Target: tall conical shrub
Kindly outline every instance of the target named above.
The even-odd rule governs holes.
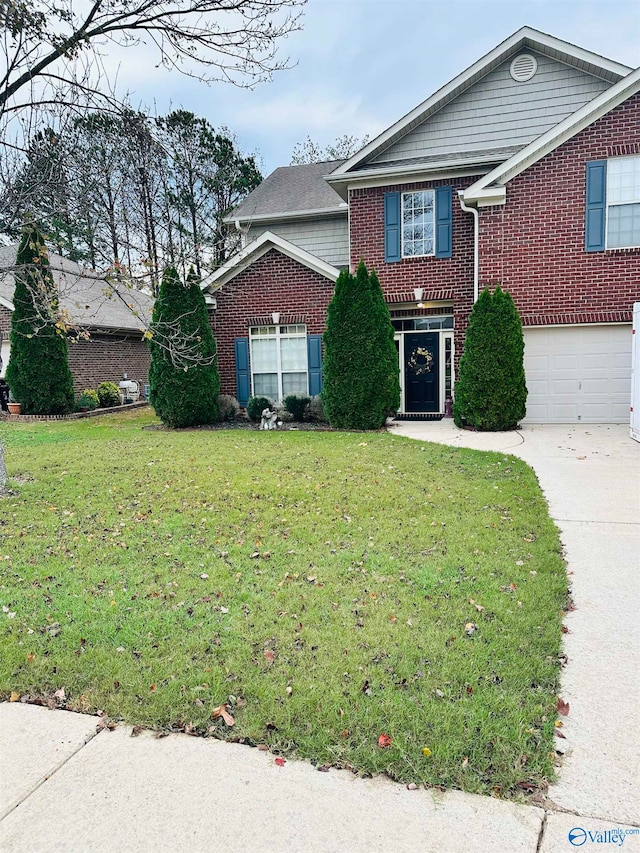
[[[154,308],[149,344],[151,356],[149,376],[150,390],[150,402],[165,425],[176,428],[212,423],[218,418],[217,400],[220,384],[215,356],[216,346],[208,320],[206,307],[197,276],[191,267],[186,285],[182,284],[175,268],[170,268],[165,271]]]
[[[394,342],[394,332],[379,281],[374,271],[369,274],[365,265],[361,260],[354,277],[348,270],[343,270],[338,277],[333,298],[328,308],[326,330],[323,337],[324,342],[323,383],[322,399],[325,413],[333,427],[350,429],[377,429],[384,425],[387,416],[398,410],[400,399],[398,357]]]
[[[468,426],[485,431],[499,431],[513,429],[525,415],[527,394],[524,366],[524,343],[521,321],[511,295],[497,286],[493,295],[486,288],[480,295],[471,312],[456,384],[453,411],[454,420],[457,426]]]
[[[68,362],[67,340],[63,329],[58,326],[58,296],[43,238],[35,226],[31,225],[25,227],[17,253],[15,271],[14,311],[12,315],[10,339],[11,346],[6,378],[15,400],[20,403],[22,414],[65,414],[73,410],[74,400],[73,381]]]

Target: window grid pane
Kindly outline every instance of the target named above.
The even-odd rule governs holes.
[[[610,207],[608,213],[608,223],[607,244],[608,248],[616,248],[640,246],[640,204],[617,205]]]
[[[402,197],[402,237],[403,249],[402,253],[404,257],[423,256],[433,254],[434,248],[434,194],[431,190],[408,193],[404,193]]]

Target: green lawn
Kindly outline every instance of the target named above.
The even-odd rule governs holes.
[[[1,426],[14,495],[0,499],[0,699],[15,693],[45,697],[64,687],[68,708],[105,711],[111,718],[161,729],[180,729],[269,745],[271,750],[370,774],[384,772],[402,781],[513,795],[521,782],[540,784],[552,777],[561,627],[568,585],[559,540],[532,470],[514,457],[419,443],[382,433],[211,431],[164,432],[141,429],[156,420],[146,411],[65,423]],[[232,729],[210,712],[225,701],[236,720]],[[382,733],[392,738],[389,748],[378,745]]]

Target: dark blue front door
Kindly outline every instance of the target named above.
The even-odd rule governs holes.
[[[404,335],[405,371],[405,412],[439,412],[439,333],[417,333]]]

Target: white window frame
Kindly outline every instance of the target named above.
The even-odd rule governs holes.
[[[429,257],[434,256],[436,247],[435,214],[435,192],[432,188],[401,193],[401,201],[400,205],[401,209],[400,227],[401,231],[401,258]],[[416,193],[429,193],[432,198],[432,252],[421,254],[405,254],[404,223],[404,200],[406,196],[418,194]]]
[[[637,242],[632,245],[626,246],[609,246],[609,211],[611,207],[617,207],[626,206],[634,204],[640,204],[640,185],[637,191],[638,195],[631,201],[627,200],[623,202],[610,202],[609,199],[610,194],[609,189],[609,165],[613,160],[618,161],[624,159],[634,159],[640,161],[640,155],[628,155],[624,157],[607,158],[607,170],[605,194],[605,206],[606,210],[605,221],[605,249],[612,251],[640,247],[640,242]]]
[[[305,340],[304,354],[305,368],[300,370],[287,370],[283,372],[304,374],[306,379],[305,385],[308,390],[308,366],[307,329],[305,324],[292,323],[292,324],[271,325],[262,327],[250,327],[249,331],[251,378],[251,388],[252,396],[255,396],[253,345],[255,339],[276,339],[276,369],[278,389],[278,396],[274,403],[282,401],[284,396],[283,391],[281,345],[282,339],[297,338]],[[294,326],[302,330],[294,333],[281,331],[284,328],[288,329]],[[266,333],[270,329],[275,329],[274,333]],[[254,329],[259,329],[255,333]]]

